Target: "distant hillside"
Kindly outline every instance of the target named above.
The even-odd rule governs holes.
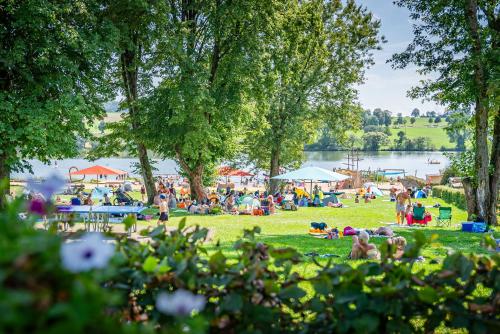
[[[414,141],[418,138],[426,138],[426,148],[417,150],[422,150],[429,151],[433,150],[452,151],[456,149],[456,143],[451,142],[449,137],[446,132],[445,128],[448,124],[445,120],[445,118],[441,118],[441,122],[438,123],[430,122],[428,117],[415,118],[415,124],[411,124],[411,117],[403,117],[407,124],[395,124],[398,117],[391,117],[392,123],[389,127],[390,134],[387,139],[387,143],[380,145],[378,150],[404,150],[406,149],[396,148],[395,142],[398,138],[398,133],[403,131],[405,140]],[[348,133],[348,137],[355,138],[355,142],[342,145],[333,138],[330,138],[328,134],[323,134],[316,143],[305,146],[305,150],[311,151],[322,150],[344,150],[345,146],[349,146],[354,143],[354,147],[364,146],[363,136],[369,132],[374,131],[379,132],[383,132],[387,135],[385,126],[375,126],[375,130],[359,130]]]
[[[389,139],[392,144],[397,137],[398,131],[403,131],[409,139],[413,139],[417,137],[426,137],[430,139],[431,143],[435,146],[436,150],[443,148],[447,150],[454,150],[456,145],[457,144],[451,142],[444,128],[445,128],[448,124],[443,117],[441,123],[429,123],[428,118],[416,118],[416,122],[412,125],[410,122],[410,117],[404,117],[407,121],[407,125],[395,125],[396,118],[393,118],[393,123],[390,127],[391,131],[391,135]]]

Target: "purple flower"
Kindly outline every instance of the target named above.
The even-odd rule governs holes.
[[[200,295],[196,295],[186,290],[180,289],[170,294],[163,292],[158,295],[156,302],[156,308],[162,313],[171,315],[176,316],[189,316],[194,312],[198,312],[203,310],[206,302],[205,297]]]
[[[29,212],[35,214],[42,216],[47,214],[46,203],[42,199],[38,198],[35,198],[29,202],[28,209]]]
[[[27,188],[33,192],[41,194],[46,201],[50,201],[53,194],[59,191],[65,187],[66,181],[62,176],[56,173],[54,173],[41,183],[37,182],[33,179],[28,180]]]
[[[88,271],[95,268],[104,268],[108,264],[109,260],[114,254],[114,246],[106,242],[100,233],[88,233],[79,241],[77,241],[63,244],[60,251],[63,267],[72,272],[79,272]]]

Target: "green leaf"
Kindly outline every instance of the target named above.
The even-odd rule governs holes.
[[[359,266],[358,269],[359,270],[363,272],[364,276],[376,276],[381,274],[383,270],[379,263],[369,262],[368,262]]]
[[[165,230],[165,226],[163,225],[161,225],[153,229],[149,235],[153,239],[159,236],[164,234]]]
[[[423,301],[427,303],[431,304],[437,301],[439,297],[437,293],[433,288],[429,287],[424,287],[418,291],[418,298]]]
[[[298,259],[300,255],[299,254],[295,249],[288,247],[286,248],[272,248],[270,251],[270,255],[276,259],[279,260],[289,260]]]
[[[185,228],[186,224],[186,219],[187,221],[186,217],[183,217],[179,222],[178,226],[178,230],[181,231]]]
[[[336,303],[342,304],[352,302],[357,300],[361,298],[363,295],[360,291],[359,286],[358,288],[354,286],[353,287],[347,288],[343,290],[341,290],[336,293],[336,297],[335,299]]]
[[[232,293],[224,297],[221,303],[221,307],[224,311],[225,310],[232,312],[240,311],[243,305],[243,300],[241,296],[236,293]]]
[[[281,298],[288,299],[298,299],[303,297],[307,294],[304,290],[300,288],[296,285],[292,285],[281,290],[279,294]]]
[[[379,322],[378,318],[375,316],[367,314],[368,315],[363,315],[355,320],[353,323],[353,327],[357,330],[355,331],[359,333],[366,332],[374,332],[374,329],[378,328]]]
[[[209,260],[209,265],[211,270],[214,272],[219,274],[224,272],[226,261],[227,259],[221,251],[218,251],[212,255]]]
[[[322,277],[319,279],[314,281],[313,284],[314,288],[317,293],[321,295],[325,295],[332,291],[332,284],[331,280],[328,279],[328,277]]]
[[[168,272],[172,269],[168,264],[168,260],[166,256],[160,263],[157,269],[158,273],[162,274]]]
[[[136,222],[136,220],[135,216],[131,215],[129,215],[123,219],[122,223],[124,224],[125,228],[125,230],[128,230],[132,228]]]
[[[159,262],[160,261],[156,258],[152,256],[148,256],[144,262],[142,267],[145,272],[154,272]]]
[[[310,303],[310,307],[313,312],[315,312],[319,313],[324,311],[325,307],[324,303],[319,299],[321,298],[315,297],[317,298],[313,298]]]
[[[186,269],[188,266],[188,261],[186,259],[182,259],[177,265],[176,272],[177,275],[181,275]]]

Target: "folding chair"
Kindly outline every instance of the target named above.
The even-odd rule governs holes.
[[[436,226],[439,227],[451,226],[452,211],[452,207],[440,207],[439,210],[439,215],[436,219]]]
[[[413,223],[424,224],[426,224],[425,219],[425,208],[423,207],[413,207]]]

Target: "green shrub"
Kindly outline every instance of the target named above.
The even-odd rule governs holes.
[[[388,332],[431,332],[441,325],[451,328],[466,328],[473,332],[487,332],[500,324],[495,304],[500,283],[498,268],[500,257],[496,254],[492,258],[452,254],[445,259],[441,268],[430,273],[415,270],[414,264],[419,252],[429,241],[420,233],[415,234],[415,242],[407,246],[404,261],[392,261],[392,248],[387,243],[382,246],[383,262],[368,262],[355,267],[348,264],[318,266],[318,272],[310,278],[302,277],[293,270],[294,265],[303,261],[301,255],[289,248],[275,248],[258,242],[255,238],[258,228],[245,232],[244,238],[235,243],[236,257],[230,260],[219,250],[205,257],[202,242],[208,231],[198,228],[182,233],[183,222],[177,230],[166,236],[162,226],[152,232],[153,244],[138,246],[124,239],[120,244],[120,250],[128,262],[124,268],[135,267],[115,283],[119,286],[129,286],[141,313],[134,316],[156,319],[162,327],[172,321],[149,306],[160,291],[188,290],[208,297],[206,308],[202,314],[208,322],[210,332],[276,333],[283,332],[311,333]],[[141,263],[151,262],[157,265],[141,270]],[[303,286],[312,286],[313,292],[306,293]]]
[[[453,165],[449,165],[443,170],[442,174],[441,185],[447,185],[451,177],[456,177],[460,174],[459,173]]]
[[[500,290],[499,255],[484,256],[451,254],[444,259],[440,268],[425,272],[413,266],[421,248],[431,242],[421,232],[415,232],[415,241],[407,245],[402,261],[392,260],[393,249],[386,242],[381,245],[382,260],[378,262],[356,262],[337,265],[315,263],[316,271],[306,278],[299,274],[296,265],[304,261],[304,257],[292,248],[278,248],[258,242],[255,236],[259,229],[245,230],[243,237],[234,243],[235,255],[229,259],[220,249],[209,254],[204,246],[208,231],[198,227],[186,227],[183,220],[176,230],[167,233],[163,226],[143,233],[152,239],[147,243],[140,243],[122,236],[116,238],[114,254],[108,263],[80,270],[73,264],[69,268],[62,259],[68,246],[61,237],[48,231],[34,229],[32,220],[20,220],[17,215],[20,201],[0,214],[0,323],[0,332],[105,333],[137,332],[188,333],[327,333],[433,332],[438,327],[467,330],[473,333],[494,333],[500,326],[498,295]]]
[[[20,220],[17,213],[25,204],[17,200],[0,213],[0,333],[137,333],[140,329],[135,325],[123,326],[119,314],[113,311],[122,304],[122,293],[101,287],[114,275],[113,271],[105,270],[73,273],[63,268],[60,258],[61,246],[63,242],[61,237],[48,231],[35,229],[33,220]],[[141,333],[151,332],[143,326]]]
[[[432,195],[439,198],[443,199],[447,203],[453,204],[459,208],[467,211],[467,206],[465,196],[463,190],[454,189],[449,187],[443,186],[435,186],[432,190]]]

